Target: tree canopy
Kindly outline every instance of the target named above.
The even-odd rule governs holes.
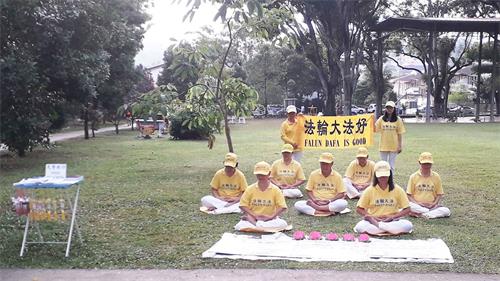
[[[1,89],[2,93],[0,119],[1,142],[21,155],[38,144],[47,144],[49,129],[53,128],[52,123],[66,113],[60,104],[69,104],[78,105],[86,125],[85,132],[88,138],[88,130],[89,110],[98,110],[114,112],[134,86],[136,76],[134,62],[134,57],[142,46],[141,42],[144,31],[142,24],[149,18],[144,11],[146,0],[126,0],[57,1],[51,0],[21,1],[0,1],[1,19]]]

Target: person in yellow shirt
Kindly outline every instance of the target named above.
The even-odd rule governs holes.
[[[353,230],[359,233],[366,233],[376,235],[384,233],[389,233],[395,235],[403,233],[409,233],[413,231],[413,226],[411,222],[401,218],[407,216],[410,212],[409,202],[404,190],[393,182],[393,175],[389,163],[385,161],[380,161],[375,164],[374,171],[375,175],[373,184],[365,190],[357,204],[357,213],[363,217],[363,220],[357,223]]]
[[[392,101],[387,101],[385,108],[385,112],[383,116],[379,117],[375,124],[375,131],[381,134],[380,139],[379,148],[381,160],[385,161],[389,163],[393,172],[394,172],[395,168],[395,163],[397,155],[402,152],[403,146],[402,135],[406,132],[404,124],[401,118],[397,116],[395,103]]]
[[[238,231],[247,228],[287,228],[287,222],[279,217],[282,213],[286,211],[287,207],[284,197],[280,189],[269,180],[271,170],[271,166],[265,162],[258,162],[254,167],[254,173],[257,178],[257,182],[248,187],[243,194],[240,203],[240,207],[244,214],[234,228]]]
[[[323,215],[325,214],[334,215],[344,210],[348,205],[347,201],[343,199],[346,193],[342,178],[340,174],[332,169],[334,160],[334,156],[330,153],[322,153],[319,158],[320,168],[312,172],[309,177],[306,188],[309,200],[305,201],[306,200],[297,201],[294,206],[301,213],[309,215]]]
[[[227,153],[223,162],[224,168],[217,171],[212,179],[211,183],[210,183],[212,195],[204,196],[201,200],[202,205],[215,214],[232,213],[240,213],[239,202],[241,197],[247,186],[247,182],[243,173],[237,169],[238,164],[237,155],[233,153]]]
[[[304,196],[298,187],[305,182],[305,178],[304,173],[302,167],[300,163],[292,159],[292,155],[293,149],[292,145],[288,144],[283,144],[281,151],[282,155],[282,159],[279,159],[274,162],[271,167],[271,174],[270,178],[271,182],[277,186],[282,190],[283,194],[286,198],[300,198]]]
[[[431,169],[433,164],[433,158],[431,153],[427,152],[420,153],[419,160],[420,168],[421,169],[410,176],[407,187],[407,193],[410,203],[410,207],[411,211],[410,215],[419,217],[430,218],[448,217],[451,213],[449,208],[440,205],[440,202],[444,194],[441,179],[439,175]]]
[[[304,145],[301,141],[300,143],[298,134],[300,129],[300,125],[297,118],[297,110],[294,105],[290,105],[286,108],[287,114],[287,119],[282,123],[280,128],[281,138],[285,144],[286,143],[291,144],[294,149],[292,155],[294,160],[300,162],[303,156]]]
[[[344,179],[343,179],[346,190],[347,196],[351,199],[358,198],[365,189],[370,186],[373,181],[373,169],[375,164],[374,161],[368,160],[368,150],[364,147],[359,147],[356,157],[356,160],[353,160],[349,165],[345,173]]]

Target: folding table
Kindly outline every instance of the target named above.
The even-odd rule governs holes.
[[[45,177],[38,177],[25,179],[13,184],[15,188],[24,189],[30,196],[30,200],[32,200],[36,197],[35,194],[37,190],[42,190],[51,189],[58,193],[63,193],[69,205],[68,216],[72,218],[69,227],[68,236],[66,241],[44,241],[38,221],[33,220],[33,224],[37,229],[39,238],[38,241],[29,241],[28,235],[30,231],[30,216],[26,216],[26,222],[24,231],[23,240],[20,252],[20,256],[23,256],[29,244],[66,244],[66,250],[65,257],[69,256],[73,233],[74,229],[75,229],[81,244],[82,242],[81,233],[76,219],[77,215],[80,186],[84,179],[83,175],[74,177],[55,178]],[[31,212],[35,210],[30,210]]]

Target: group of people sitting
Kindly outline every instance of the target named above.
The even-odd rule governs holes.
[[[444,193],[439,175],[432,170],[433,159],[431,153],[425,151],[417,158],[421,168],[410,176],[406,191],[394,183],[391,167],[387,161],[374,162],[369,160],[368,150],[364,147],[359,147],[355,160],[350,163],[343,177],[333,169],[334,157],[331,153],[322,153],[319,158],[320,168],[311,172],[304,189],[308,199],[295,202],[294,207],[300,213],[313,216],[331,216],[347,211],[348,199],[358,199],[356,212],[364,218],[353,227],[356,232],[376,235],[410,233],[413,229],[412,223],[403,217],[408,216],[430,218],[446,217],[450,215],[450,209],[439,205]],[[282,158],[270,165],[264,161],[255,164],[253,172],[258,181],[249,186],[244,175],[238,168],[237,154],[228,153],[223,162],[224,168],[216,172],[210,184],[212,195],[205,196],[201,200],[203,207],[212,214],[243,213],[241,219],[235,226],[235,230],[254,229],[285,229],[288,223],[279,216],[287,210],[286,198],[302,198],[303,194],[299,188],[306,180],[301,164],[292,158],[293,146],[285,143],[281,150]]]

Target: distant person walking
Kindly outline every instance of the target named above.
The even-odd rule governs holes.
[[[397,115],[396,110],[396,104],[392,101],[388,101],[385,106],[385,111],[383,116],[379,117],[375,124],[375,131],[381,135],[380,138],[379,148],[381,160],[389,163],[393,172],[394,172],[395,168],[395,161],[398,154],[402,152],[403,146],[402,136],[406,131],[402,119]]]
[[[293,149],[292,158],[298,162],[302,159],[303,155],[304,145],[302,140],[301,142],[301,137],[300,133],[302,129],[301,123],[299,119],[303,117],[300,113],[297,117],[297,110],[294,105],[290,105],[286,108],[287,114],[287,119],[282,123],[280,128],[281,138],[284,142],[292,145]]]

